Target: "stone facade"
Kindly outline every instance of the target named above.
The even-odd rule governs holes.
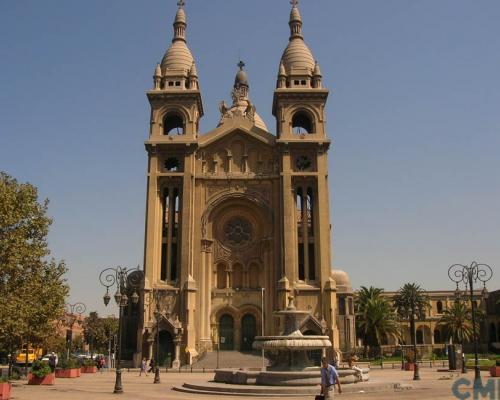
[[[154,87],[147,94],[151,107],[150,135],[145,144],[148,156],[146,227],[144,270],[145,276],[137,333],[135,360],[152,357],[157,326],[160,331],[160,360],[175,367],[182,363],[191,364],[203,353],[219,346],[221,350],[252,350],[253,336],[278,334],[284,328],[272,312],[286,308],[288,296],[294,296],[296,308],[310,311],[310,315],[303,323],[302,331],[313,334],[328,334],[333,344],[331,351],[340,348],[345,337],[337,328],[337,289],[332,269],[328,176],[328,151],[331,143],[326,130],[325,107],[329,91],[322,87],[321,72],[303,38],[301,17],[295,1],[290,14],[290,40],[280,63],[273,107],[277,130],[273,135],[259,116],[249,96],[250,87],[244,63],[240,62],[234,82],[231,106],[221,101],[219,126],[203,135],[198,128],[203,109],[196,65],[186,41],[186,16],[182,0],[175,19],[173,43],[154,72]],[[355,344],[354,317],[351,313],[341,326],[351,325],[348,340]],[[159,322],[155,316],[154,292],[158,294]],[[342,292],[352,300],[351,283]]]

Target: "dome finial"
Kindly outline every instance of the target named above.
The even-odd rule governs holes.
[[[240,69],[240,70],[244,70],[243,69],[245,65],[245,64],[241,59],[237,65]]]
[[[184,9],[184,4],[185,6],[184,0],[180,0],[177,2],[178,8],[173,25],[174,27],[174,36],[173,41],[180,40],[185,42],[186,19],[186,15]]]
[[[291,34],[291,38],[293,38],[297,37],[302,38],[302,19],[299,11],[297,6],[298,4],[298,0],[291,0],[290,3],[292,4],[292,8],[290,14],[290,18],[289,23]]]

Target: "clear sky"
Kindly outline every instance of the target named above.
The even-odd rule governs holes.
[[[331,91],[327,108],[329,137],[334,141],[329,158],[334,265],[349,271],[354,287],[374,285],[393,290],[412,280],[429,289],[454,289],[446,274],[449,264],[476,261],[490,264],[496,273],[488,288],[500,289],[500,2],[496,0],[302,0],[299,4],[304,23],[304,36],[323,72],[324,83]],[[76,1],[0,0],[0,168],[22,181],[31,181],[50,202],[49,214],[55,219],[49,236],[53,256],[68,261],[72,301],[84,301],[89,308],[110,314],[101,304],[103,291],[97,280],[99,271],[109,265],[142,266],[147,156],[143,144],[148,134],[149,106],[144,92],[152,87],[153,69],[171,42],[173,17],[177,7],[174,0],[96,0]],[[197,62],[205,110],[201,131],[211,130],[218,123],[218,101],[228,100],[239,56],[246,62],[251,87],[250,96],[271,131],[275,125],[271,112],[272,97],[281,54],[288,41],[288,0],[186,0],[188,44]]]

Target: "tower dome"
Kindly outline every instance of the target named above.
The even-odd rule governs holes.
[[[179,7],[177,11],[173,25],[174,29],[174,36],[172,40],[172,44],[163,57],[161,64],[161,69],[164,74],[168,70],[182,70],[187,75],[194,61],[194,59],[186,43],[185,33],[187,24],[186,21],[186,14],[184,8],[184,1],[180,0],[178,3]]]
[[[290,14],[289,27],[290,25],[290,37],[289,42],[281,58],[281,62],[289,75],[292,69],[305,69],[311,72],[314,70],[315,62],[313,55],[305,42],[302,33],[302,19],[297,5],[298,1],[294,0],[292,3],[292,8]]]
[[[352,287],[351,282],[349,275],[344,271],[336,268],[331,271],[331,276],[336,282],[337,288],[341,291],[352,291]]]

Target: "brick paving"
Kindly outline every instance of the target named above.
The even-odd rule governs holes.
[[[114,380],[114,372],[91,374],[82,374],[82,378],[70,379],[57,379],[55,386],[28,386],[25,381],[19,381],[14,384],[11,400],[74,400],[129,399],[142,399],[146,400],[167,399],[200,400],[204,399],[241,400],[245,397],[238,396],[221,396],[188,394],[174,391],[170,388],[176,385],[181,385],[185,382],[193,382],[208,381],[213,377],[213,373],[178,373],[170,372],[161,374],[161,384],[153,384],[153,374],[140,377],[136,371],[124,371],[122,377],[124,393],[119,395],[113,394]],[[413,382],[412,373],[398,370],[371,370],[371,382],[399,382],[403,385],[412,385],[413,389],[409,390],[368,393],[348,393],[334,396],[345,400],[371,399],[375,400],[408,399],[430,400],[439,399],[456,399],[452,392],[451,387],[455,380],[463,375],[452,375],[429,368],[421,372],[422,381]],[[495,387],[500,389],[500,380],[496,378]],[[473,373],[469,372],[465,378],[472,379]],[[314,399],[314,396],[304,396],[305,399]],[[466,388],[461,386],[461,392],[465,392]],[[484,372],[483,377],[488,377],[488,373]],[[500,392],[493,398],[499,398]],[[472,394],[469,398],[473,398]]]

